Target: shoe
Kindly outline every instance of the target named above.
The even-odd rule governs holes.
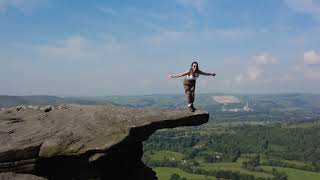
[[[191,112],[194,112],[195,111],[194,108],[193,109],[191,105],[189,108],[188,106],[188,110]]]
[[[194,111],[198,110],[193,106],[193,105],[192,103],[191,107],[193,110]]]

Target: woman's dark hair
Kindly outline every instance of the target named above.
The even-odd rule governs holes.
[[[196,64],[197,66],[195,73],[198,73],[199,71],[199,66],[197,62],[195,61],[196,62],[192,62],[190,70],[190,74],[192,72],[192,68],[193,64]]]

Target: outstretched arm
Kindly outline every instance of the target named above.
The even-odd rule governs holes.
[[[169,79],[174,78],[182,77],[188,74],[190,72],[188,71],[185,72],[180,74],[174,75],[169,75],[168,78],[171,78]]]
[[[207,73],[199,70],[199,74],[209,76],[215,76],[217,74],[213,73]]]

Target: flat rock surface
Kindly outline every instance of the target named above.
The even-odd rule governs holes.
[[[19,174],[8,172],[10,173],[0,173],[0,180],[48,180],[45,178],[36,176],[28,174]]]
[[[0,163],[34,159],[40,157],[66,156],[71,155],[79,155],[91,151],[103,151],[124,140],[129,134],[131,130],[135,128],[153,126],[157,129],[175,127],[187,125],[199,125],[207,122],[209,117],[208,113],[203,111],[189,112],[185,110],[146,109],[136,109],[123,107],[109,106],[95,106],[73,105],[68,105],[63,108],[54,108],[50,111],[46,112],[42,109],[29,108],[19,109],[1,109],[0,114]]]

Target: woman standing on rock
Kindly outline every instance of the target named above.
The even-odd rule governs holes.
[[[193,62],[191,65],[191,66],[190,70],[180,74],[174,75],[169,75],[168,78],[176,78],[186,76],[183,82],[184,89],[188,104],[188,107],[189,111],[194,112],[196,109],[193,105],[194,100],[195,96],[195,91],[196,79],[200,76],[198,75],[214,76],[217,74],[213,73],[207,73],[200,70],[197,62]]]

